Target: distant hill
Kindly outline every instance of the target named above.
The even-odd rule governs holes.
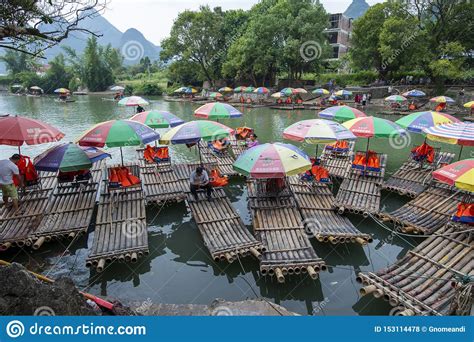
[[[161,48],[155,45],[146,39],[141,32],[133,28],[128,29],[124,34],[119,30],[106,19],[97,12],[91,17],[86,17],[80,23],[80,27],[84,27],[91,31],[103,35],[97,39],[100,45],[106,45],[110,43],[113,47],[119,49],[124,57],[124,64],[131,65],[138,63],[142,57],[149,57],[152,61],[158,59]],[[86,45],[89,34],[83,32],[77,31],[70,34],[70,36],[59,44],[45,51],[45,57],[49,60],[53,58],[58,54],[63,52],[62,46],[69,46],[74,49],[81,55]],[[0,73],[6,73],[3,63],[0,63]],[[46,25],[42,28],[48,28]]]
[[[361,16],[369,9],[370,5],[364,0],[353,0],[344,13],[345,16],[355,19],[359,18]]]

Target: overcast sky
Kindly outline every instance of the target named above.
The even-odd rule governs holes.
[[[108,8],[103,15],[114,25],[123,32],[130,28],[135,28],[142,32],[146,38],[155,44],[159,45],[162,39],[168,36],[172,25],[179,12],[189,9],[194,10],[198,9],[200,5],[208,5],[212,7],[220,6],[224,9],[248,9],[259,0],[158,0],[109,0]],[[321,0],[327,12],[334,13],[343,12],[353,0]],[[383,2],[380,0],[365,0],[371,5],[378,2]]]

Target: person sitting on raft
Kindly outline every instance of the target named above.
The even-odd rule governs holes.
[[[208,201],[212,200],[211,194],[212,190],[212,187],[209,181],[209,176],[206,170],[202,167],[197,167],[196,170],[191,173],[190,178],[190,190],[196,201],[198,201],[198,197],[197,190],[201,189],[205,189],[206,191]]]
[[[247,147],[250,148],[254,147],[258,145],[259,145],[259,141],[257,139],[257,135],[255,134],[251,134],[249,138],[246,143]]]
[[[136,111],[137,114],[145,111],[145,110],[142,106],[138,105]]]
[[[2,192],[4,206],[7,206],[10,198],[11,198],[14,211],[17,211],[19,207],[18,201],[19,199],[17,189],[14,183],[13,177],[19,177],[20,181],[20,186],[23,187],[23,179],[20,175],[19,169],[17,165],[21,158],[19,154],[14,154],[10,159],[0,160],[0,184]]]
[[[214,141],[212,144],[212,148],[213,148],[215,152],[221,153],[223,152],[229,147],[230,143],[227,138],[224,137]]]

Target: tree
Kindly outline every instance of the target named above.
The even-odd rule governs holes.
[[[22,72],[26,71],[30,71],[31,69],[37,65],[37,64],[33,58],[27,54],[20,52],[10,50],[5,52],[4,56],[0,56],[0,61],[3,61],[6,65],[7,70],[13,75]]]
[[[85,84],[90,91],[103,91],[114,82],[114,79],[111,67],[110,68],[105,59],[104,48],[98,45],[96,36],[93,36],[89,38],[85,49],[83,58],[84,72],[83,80]]]
[[[92,32],[86,28],[78,26],[83,19],[97,15],[97,12],[103,10],[106,4],[106,0],[50,0],[46,1],[26,0],[4,0],[0,7],[0,47],[38,56],[46,49],[59,43],[70,35],[71,32],[78,31],[87,32],[94,35],[99,35],[95,32]]]

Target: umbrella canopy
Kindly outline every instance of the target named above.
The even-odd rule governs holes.
[[[122,86],[114,86],[110,88],[110,90],[115,91],[123,91],[125,88]]]
[[[407,101],[407,98],[403,97],[405,96],[397,95],[392,95],[387,97],[383,100],[390,102],[403,102]]]
[[[430,102],[441,103],[452,103],[456,102],[451,98],[446,96],[438,96],[433,98],[432,99],[431,97]]]
[[[351,96],[352,94],[352,92],[350,91],[344,90],[340,90],[336,92],[335,95],[338,96]]]
[[[350,130],[355,136],[359,137],[368,138],[372,138],[393,137],[399,135],[405,135],[406,131],[395,123],[391,121],[384,119],[371,116],[366,117],[358,118],[343,123],[343,126]]]
[[[245,90],[242,91],[246,93],[250,93],[254,92],[255,88],[251,86],[247,87],[246,86]]]
[[[64,134],[54,127],[46,123],[44,123],[38,120],[16,116],[8,116],[4,117],[0,117],[0,145],[20,146],[24,144],[30,145],[34,145],[53,142],[61,140],[64,136]]]
[[[270,96],[274,98],[280,98],[285,96],[280,92],[277,92],[273,94]]]
[[[144,99],[142,97],[136,96],[129,96],[131,97],[126,97],[122,99],[118,102],[118,105],[123,106],[140,106],[149,105],[149,102],[148,102]]]
[[[306,94],[308,93],[307,90],[306,90],[303,88],[296,88],[295,91],[295,93],[302,94]]]
[[[64,88],[57,88],[59,89],[55,89],[54,92],[57,93],[62,93],[62,94],[66,93],[70,93],[70,91],[68,89]]]
[[[453,185],[460,189],[469,191],[474,193],[474,159],[468,159],[459,161],[441,168],[437,170],[432,173],[433,178],[453,186]]]
[[[187,87],[181,87],[177,89],[173,92],[176,93],[184,93],[186,91]]]
[[[183,92],[187,94],[194,94],[198,92],[198,90],[192,87],[187,87]]]
[[[201,120],[197,121],[191,121],[173,128],[163,135],[159,143],[168,144],[190,144],[199,142],[200,140],[211,141],[226,137],[233,133],[233,129],[230,128],[217,122],[205,120]]]
[[[235,94],[236,93],[240,93],[243,92],[248,88],[244,86],[240,86],[234,89]]]
[[[311,168],[310,158],[302,151],[293,145],[280,143],[268,143],[253,147],[245,152],[234,162],[233,167],[236,171],[244,175],[256,178],[281,178],[288,176],[296,175]]]
[[[329,95],[331,93],[327,90],[322,88],[319,88],[312,91],[313,94],[325,95]]]
[[[58,145],[50,148],[35,158],[34,163],[35,167],[38,171],[57,172],[55,171],[69,172],[74,171],[87,170],[91,168],[93,163],[111,156],[98,148],[92,147],[82,147],[70,142]]]
[[[466,103],[463,105],[465,108],[474,108],[474,101],[471,101]]]
[[[423,129],[423,132],[427,134],[427,138],[431,140],[442,142],[450,144],[455,144],[463,146],[474,146],[474,123],[462,122],[458,122],[450,124],[445,124]]]
[[[15,84],[11,85],[11,88],[22,88],[24,87],[20,84]]]
[[[422,97],[427,96],[425,95],[427,94],[422,91],[415,89],[408,91],[402,94],[403,96],[408,97]]]
[[[409,115],[403,117],[396,121],[395,123],[411,132],[418,133],[422,133],[424,128],[427,128],[442,124],[446,124],[451,123],[460,122],[460,120],[448,114],[432,111],[426,111],[422,112],[416,112]]]
[[[32,90],[38,90],[42,92],[43,90],[41,87],[37,86],[33,86],[29,88]]]
[[[340,124],[333,121],[321,119],[313,119],[311,120],[306,120],[300,121],[286,128],[283,133],[283,137],[290,140],[301,142],[306,142],[312,144],[326,144],[333,143],[340,140],[355,140],[356,136],[346,128]]]
[[[280,91],[282,94],[282,95],[286,96],[290,96],[296,94],[295,89],[290,87],[286,87],[288,88],[285,88]]]
[[[159,139],[159,134],[149,127],[139,122],[130,120],[112,120],[100,123],[94,126],[81,135],[78,140],[79,145],[83,146],[108,147],[139,146]]]
[[[223,87],[218,90],[220,92],[232,92],[233,90],[232,88],[228,87]]]
[[[194,115],[197,117],[209,119],[232,118],[242,117],[242,113],[232,106],[228,104],[216,102],[208,103],[202,106],[195,110]]]
[[[215,98],[224,96],[219,92],[211,92],[209,96],[211,98]]]
[[[330,107],[322,111],[317,114],[322,118],[329,119],[341,122],[367,116],[365,113],[357,109],[345,105],[343,106],[336,106]]]
[[[148,126],[152,128],[165,128],[174,127],[183,124],[185,120],[183,120],[171,113],[166,111],[150,110],[152,111],[147,111],[139,113],[133,116],[130,120],[139,122]]]
[[[265,87],[260,87],[256,88],[253,92],[259,94],[265,94],[269,93],[269,89]]]

